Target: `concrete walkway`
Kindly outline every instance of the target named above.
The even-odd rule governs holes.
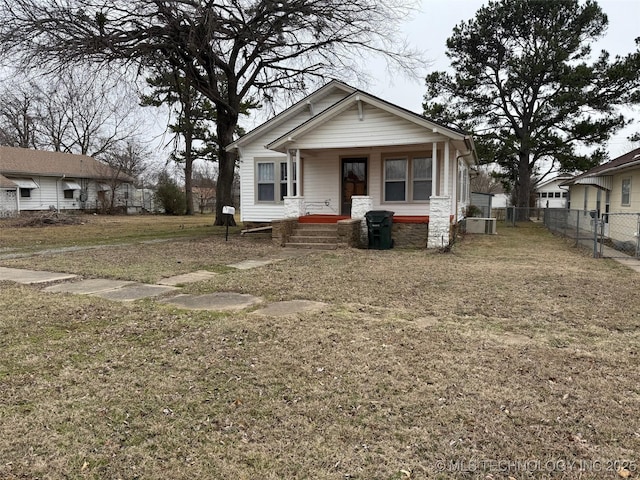
[[[129,281],[105,279],[82,279],[76,275],[52,272],[0,267],[0,281],[5,280],[23,284],[36,284],[55,283],[45,287],[44,291],[51,293],[65,293],[94,296],[116,301],[129,302],[145,298],[163,297],[159,302],[190,310],[227,311],[240,311],[254,307],[261,307],[252,314],[267,316],[283,316],[305,312],[320,311],[328,306],[324,303],[301,300],[266,304],[263,299],[251,295],[232,292],[217,292],[201,295],[181,294],[179,286],[190,283],[209,280],[218,274],[203,270],[161,279],[156,285]],[[283,260],[289,256],[300,254],[285,252],[282,257],[259,260],[250,260],[227,266],[243,270],[256,268]]]

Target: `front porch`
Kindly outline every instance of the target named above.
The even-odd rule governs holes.
[[[368,242],[366,219],[337,215],[311,214],[293,218],[272,221],[272,238],[275,244],[283,247],[319,249],[355,248],[367,248]],[[392,226],[392,236],[395,247],[406,248],[424,248],[428,246],[429,232],[429,216],[394,216]],[[448,237],[442,241],[445,246],[449,241]]]

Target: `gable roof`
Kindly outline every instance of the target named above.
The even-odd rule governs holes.
[[[355,92],[341,100],[319,114],[311,118],[284,135],[267,145],[266,148],[271,149],[276,149],[297,136],[302,135],[316,127],[325,123],[346,110],[355,103],[364,102],[392,114],[394,114],[414,123],[431,130],[435,133],[442,133],[460,140],[466,137],[464,133],[441,125],[435,122],[428,120],[422,116],[362,91],[356,90]]]
[[[555,182],[560,182],[559,185],[563,185],[569,180],[573,179],[574,175],[566,173],[561,173],[550,179],[548,179],[534,186],[536,190],[544,187]]]
[[[427,118],[423,116],[336,80],[333,80],[327,84],[289,108],[226,147],[227,151],[247,143],[253,138],[281,124],[317,99],[327,95],[334,89],[338,88],[347,93],[347,96],[321,112],[315,115],[282,136],[268,144],[264,148],[275,150],[282,147],[289,139],[303,134],[337,116],[355,103],[363,101],[373,106],[425,128],[429,129],[434,133],[440,133],[453,139],[463,140],[476,161],[477,155],[472,137],[468,133]]]
[[[13,147],[2,147],[0,149],[0,174],[12,176],[29,175],[84,178],[97,179],[109,179],[117,175],[111,167],[88,156],[58,152],[45,151]],[[127,181],[134,181],[129,175],[119,174],[120,179]]]
[[[338,90],[347,93],[351,93],[357,89],[337,80],[331,80],[331,81],[278,114],[241,137],[227,146],[225,150],[229,151],[243,145],[265,132],[280,125],[301,111],[308,108],[313,103],[327,96],[334,91]]]

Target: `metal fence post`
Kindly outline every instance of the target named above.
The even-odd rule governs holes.
[[[598,235],[598,228],[599,220],[596,218],[593,219],[594,223],[594,227],[593,248],[593,258],[598,258],[598,251],[597,247],[598,241],[597,243]]]
[[[577,215],[576,226],[576,247],[579,243],[579,234],[580,218],[580,214],[578,211]]]
[[[638,215],[637,213],[637,218],[636,239],[636,251],[635,255],[636,257],[640,257],[640,213]]]

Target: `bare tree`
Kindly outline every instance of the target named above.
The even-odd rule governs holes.
[[[216,224],[223,224],[222,206],[232,202],[232,187],[236,158],[224,148],[232,142],[243,103],[257,97],[267,101],[282,92],[303,92],[310,83],[329,76],[347,80],[356,78],[361,71],[359,63],[365,54],[380,54],[396,67],[415,74],[423,66],[419,56],[399,39],[400,26],[411,10],[400,0],[295,0],[279,2],[271,0],[223,0],[215,3],[203,0],[117,0],[110,2],[87,0],[0,0],[0,54],[5,57],[13,55],[26,64],[47,64],[53,68],[89,61],[105,64],[119,62],[144,68],[168,66],[177,70],[214,104],[217,114],[216,131],[219,168],[217,187]]]
[[[114,80],[107,78],[105,74],[82,72],[77,69],[63,75],[47,89],[45,97],[49,99],[43,120],[43,126],[48,134],[48,138],[55,149],[98,157],[103,156],[120,143],[132,138],[138,133],[139,127],[135,113],[138,109],[135,93],[119,78]]]
[[[119,78],[109,79],[103,74],[70,70],[58,75],[28,77],[16,71],[3,82],[0,106],[0,143],[25,148],[36,148],[82,154],[98,157],[103,156],[121,143],[138,135],[141,123],[136,115],[141,109],[137,103],[137,95],[126,82]]]
[[[108,210],[113,212],[117,196],[118,189],[122,184],[136,182],[144,173],[148,167],[149,163],[149,154],[146,148],[138,141],[130,139],[113,147],[101,157],[105,166],[104,170],[106,181],[109,186],[111,195],[109,201]]]
[[[486,193],[497,193],[503,191],[503,185],[499,178],[499,175],[492,171],[489,165],[477,165],[471,175],[470,182],[471,189],[473,192]]]
[[[35,148],[37,143],[37,130],[40,119],[39,103],[41,102],[39,89],[29,82],[19,85],[5,86],[1,94],[0,109],[0,144],[8,146],[27,148]]]
[[[204,163],[195,168],[193,174],[193,187],[192,192],[194,201],[197,200],[198,206],[201,214],[205,213],[205,211],[210,205],[215,204],[216,194],[216,186],[217,172],[214,166],[211,162]]]

